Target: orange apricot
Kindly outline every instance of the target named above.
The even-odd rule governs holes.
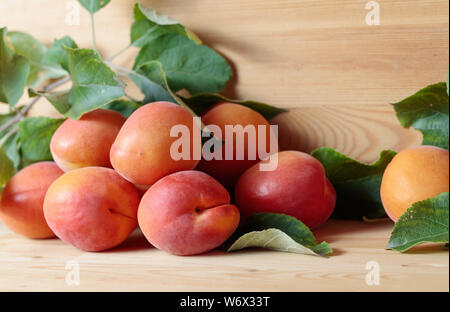
[[[209,251],[221,245],[235,230],[239,223],[239,212],[236,206],[230,204],[230,196],[224,187],[213,178],[200,171],[182,171],[167,176],[157,182],[145,193],[139,206],[138,215],[139,224],[144,234],[151,244],[162,250],[175,255],[194,255]]]
[[[139,189],[147,189],[158,180],[172,173],[195,168],[199,161],[201,154],[201,141],[198,146],[194,146],[194,134],[198,135],[201,140],[200,127],[194,123],[192,115],[185,109],[178,105],[167,102],[156,102],[145,105],[134,112],[125,123],[112,146],[110,154],[112,166],[124,178],[137,185]],[[185,127],[188,132],[185,147],[190,148],[186,158],[177,159],[171,151],[174,143],[181,138],[172,135],[174,127]],[[198,158],[194,157],[197,152]]]
[[[29,238],[38,239],[53,238],[55,235],[48,225],[44,217],[43,206],[45,194],[52,183],[64,173],[54,162],[40,162],[31,165],[23,169],[10,179],[6,185],[1,196],[0,203],[0,219],[8,228],[17,233]]]
[[[92,166],[111,167],[110,159],[109,155],[110,149],[126,118],[117,112],[110,110],[98,109],[84,115],[78,120],[67,119],[57,130],[54,134],[51,141],[50,147],[53,158],[60,168],[66,172],[75,169]]]
[[[137,211],[140,198],[134,186],[120,176],[112,169],[100,167],[86,167],[68,172],[56,180],[47,191],[44,202],[44,214],[49,226],[60,239],[80,249],[87,251],[103,251],[119,245],[126,239],[137,226]]]
[[[231,103],[219,103],[207,111],[201,118],[206,127],[212,125],[216,126],[220,129],[220,133],[213,133],[218,140],[224,141],[221,150],[222,159],[214,159],[210,160],[202,159],[197,169],[209,174],[223,184],[228,190],[233,190],[235,184],[243,172],[255,164],[262,160],[258,153],[259,148],[265,152],[270,153],[270,144],[273,143],[275,147],[271,152],[278,152],[278,143],[269,123],[262,115],[248,107],[242,105]],[[249,126],[255,129],[255,142],[250,142],[248,134],[240,135],[237,133],[232,136],[226,137],[226,128],[237,127],[245,128]],[[263,127],[265,135],[265,140],[260,140],[266,144],[265,146],[260,145],[259,138],[258,126]],[[226,149],[232,147],[232,159],[226,160]],[[256,150],[254,156],[250,154],[251,148],[249,143],[253,143]],[[241,160],[237,158],[239,152],[244,156]],[[214,132],[213,127],[210,131]]]
[[[386,169],[383,176],[380,193],[383,205],[388,216],[395,222],[415,203],[438,195],[449,190],[449,152],[444,149],[432,146],[422,146],[404,150],[396,155]]]

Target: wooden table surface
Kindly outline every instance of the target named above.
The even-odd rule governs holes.
[[[230,97],[256,100],[291,109],[289,113],[281,115],[274,120],[280,127],[281,148],[308,151],[326,144],[362,161],[374,161],[382,149],[399,149],[420,144],[422,138],[417,131],[401,129],[389,104],[400,100],[426,86],[446,79],[449,54],[449,0],[379,0],[381,17],[379,26],[366,25],[366,0],[230,0],[222,1],[200,0],[140,0],[144,4],[181,21],[200,36],[206,43],[221,52],[233,65],[235,77],[224,93]],[[331,242],[336,254],[327,259],[264,251],[247,251],[226,255],[218,251],[204,256],[182,258],[170,256],[149,247],[139,234],[115,251],[100,254],[83,253],[56,240],[30,241],[9,233],[0,225],[0,290],[235,290],[305,291],[322,290],[346,291],[415,290],[449,290],[448,252],[441,251],[439,247],[427,247],[405,254],[385,250],[392,224],[388,222],[370,224],[332,221],[319,231],[319,237]],[[0,26],[7,26],[11,30],[26,31],[49,45],[53,39],[69,34],[83,47],[90,47],[89,16],[81,9],[79,25],[69,25],[66,21],[76,0],[1,0],[0,5]],[[128,44],[134,0],[113,0],[96,18],[98,46],[104,56],[110,56]],[[380,286],[367,286],[365,281],[367,261],[378,261],[382,280]],[[66,286],[66,264],[78,260],[81,274],[81,286]],[[55,110],[44,100],[31,111],[33,115],[57,116]],[[136,50],[131,50],[116,60],[118,65],[131,66]],[[130,93],[137,91],[129,86]]]
[[[330,243],[334,251],[333,255],[326,258],[254,249],[244,250],[227,254],[221,251],[214,251],[204,255],[188,257],[173,256],[151,247],[139,231],[135,232],[124,244],[111,251],[100,253],[85,253],[56,239],[32,241],[13,234],[0,225],[0,291],[272,291],[449,291],[449,253],[437,245],[424,245],[404,254],[385,249],[393,223],[385,220],[374,223],[367,223],[351,221],[331,221],[316,232],[317,237]],[[372,260],[379,264],[380,284],[371,286],[366,284],[366,275],[372,271],[365,268]],[[74,272],[79,272],[79,285],[73,285],[74,277]]]

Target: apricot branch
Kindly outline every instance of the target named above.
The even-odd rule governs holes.
[[[30,110],[41,98],[41,96],[36,96],[32,101],[21,109],[17,111],[15,116],[3,125],[0,128],[0,133],[6,130],[13,125],[19,122],[25,118]],[[60,86],[70,81],[70,77],[67,76],[43,88],[45,92],[51,91]]]
[[[113,60],[128,50],[132,45],[130,44],[128,45],[124,48],[121,49],[121,50],[109,57],[106,61],[109,62],[113,61]]]

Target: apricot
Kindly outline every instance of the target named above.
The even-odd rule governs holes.
[[[199,161],[201,153],[201,141],[197,148],[198,159],[194,158],[194,131],[200,137],[200,127],[193,122],[193,116],[185,109],[178,105],[167,102],[156,102],[145,105],[134,112],[125,123],[112,146],[110,155],[112,164],[114,168],[122,177],[135,184],[141,189],[147,189],[158,180],[169,174],[184,170],[189,170],[195,168]],[[171,131],[174,126],[185,126],[189,133],[188,144],[190,151],[185,159],[175,159],[171,153],[171,145],[180,138],[171,136]]]
[[[259,156],[258,151],[260,148],[264,151],[270,154],[270,147],[271,141],[274,145],[273,152],[278,152],[278,143],[269,123],[262,115],[248,107],[242,105],[231,103],[219,103],[206,112],[202,117],[202,121],[206,126],[215,125],[220,129],[220,133],[213,133],[217,139],[225,142],[221,148],[222,159],[214,159],[210,160],[202,159],[197,169],[209,174],[223,184],[228,190],[233,190],[235,184],[242,173],[250,167],[262,160]],[[255,127],[256,139],[255,145],[256,149],[256,157],[251,157],[250,152],[248,135],[242,136],[234,134],[231,140],[226,140],[225,130],[226,126],[240,126],[244,127],[251,126]],[[259,142],[258,126],[263,126],[265,130],[265,136],[266,140],[260,140],[265,143],[265,148]],[[233,150],[233,159],[229,160],[225,160],[226,150],[230,146]],[[239,152],[243,154],[243,159],[239,160],[237,156]],[[214,132],[212,127],[210,131]]]
[[[60,239],[82,250],[95,252],[110,249],[122,243],[137,226],[137,212],[140,198],[134,186],[122,178],[113,169],[98,167],[87,167],[70,171],[59,178],[50,186],[45,197],[44,206],[44,214],[49,226]]]
[[[235,192],[235,201],[240,210],[243,221],[252,214],[265,212],[285,214],[297,218],[312,230],[316,229],[328,220],[334,210],[336,199],[336,191],[326,176],[323,165],[315,158],[305,153],[293,151],[278,152],[278,167],[272,171],[261,171],[259,163],[250,168],[241,176],[236,185]]]
[[[110,149],[126,118],[117,112],[110,110],[98,109],[84,115],[78,120],[67,119],[57,130],[54,134],[51,141],[50,148],[53,158],[60,168],[66,172],[75,169],[92,166],[111,167],[110,159],[109,155]]]
[[[184,171],[169,175],[158,181],[145,193],[140,204],[138,212],[138,219],[140,227],[148,241],[157,248],[175,255],[194,255],[209,251],[221,245],[235,230],[239,223],[239,212],[236,206],[230,204],[230,197],[226,189],[218,182],[207,174],[197,171]]]
[[[386,169],[383,176],[380,190],[382,202],[386,212],[391,219],[395,222],[415,203],[438,195],[449,190],[449,152],[441,148],[430,146],[421,146],[404,150],[396,155]]]
[[[52,183],[64,173],[54,162],[39,162],[31,165],[23,169],[10,179],[6,185],[1,196],[0,203],[0,220],[11,230],[28,238],[39,239],[53,238],[55,235],[49,227],[44,217],[43,207],[44,199],[47,190]]]

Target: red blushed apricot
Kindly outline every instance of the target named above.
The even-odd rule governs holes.
[[[111,147],[122,126],[125,122],[126,118],[117,112],[110,110],[98,109],[84,115],[78,120],[67,119],[57,130],[53,135],[50,146],[51,152],[55,161],[62,170],[67,171],[79,168],[92,166],[111,167],[110,159],[109,155]]]
[[[177,255],[191,255],[200,254],[211,250],[221,245],[235,230],[239,223],[239,212],[236,206],[230,204],[230,196],[224,187],[214,179],[206,174],[198,171],[184,171],[169,175],[155,183],[146,193],[142,199],[138,212],[138,219],[141,230],[152,245],[166,252]]]
[[[278,167],[273,171],[261,171],[259,164],[250,168],[240,177],[235,189],[235,201],[241,212],[242,220],[253,214],[262,212],[281,213],[294,217],[301,221],[312,230],[316,229],[328,220],[334,210],[336,199],[336,193],[332,185],[326,177],[324,168],[318,160],[307,154],[294,151],[286,151],[278,153]]]
[[[221,134],[214,133],[217,139],[225,142],[222,146],[222,160],[215,159],[211,160],[202,159],[197,169],[202,171],[210,175],[215,178],[230,190],[233,190],[235,184],[242,173],[250,167],[262,160],[258,155],[258,149],[260,148],[269,154],[271,141],[275,145],[274,152],[278,152],[278,143],[268,121],[259,113],[245,106],[232,103],[219,103],[211,108],[203,115],[202,120],[206,126],[213,125],[217,126],[221,129]],[[227,125],[235,127],[240,125],[244,128],[248,126],[253,126],[256,131],[256,156],[254,160],[249,157],[248,139],[247,135],[241,137],[237,135],[233,136],[232,142],[226,141],[225,129]],[[265,149],[258,144],[258,126],[265,127],[266,143]],[[225,151],[227,143],[233,147],[233,160],[225,160]],[[244,156],[242,160],[237,160],[237,151],[241,149]]]
[[[449,152],[441,148],[430,146],[422,146],[404,150],[396,155],[386,169],[383,176],[380,193],[383,205],[388,216],[395,222],[415,203],[438,195],[449,190]]]
[[[0,219],[8,228],[17,233],[29,238],[38,239],[53,238],[55,235],[48,225],[44,217],[43,207],[44,199],[47,190],[52,183],[64,173],[54,162],[39,162],[31,165],[21,170],[7,183],[0,200]]]
[[[122,243],[137,226],[137,211],[140,198],[134,186],[122,178],[113,169],[97,167],[87,167],[68,172],[55,181],[49,188],[44,200],[44,215],[50,227],[60,239],[82,250],[95,252],[110,249]]]
[[[125,123],[112,146],[110,155],[112,164],[115,170],[122,176],[129,181],[135,184],[140,188],[146,189],[160,179],[169,174],[184,170],[189,170],[195,168],[199,161],[194,158],[194,132],[200,136],[200,128],[194,125],[193,116],[185,109],[178,105],[167,102],[156,102],[145,105],[134,112]],[[189,130],[189,141],[186,146],[190,146],[190,151],[188,159],[184,159],[176,160],[171,153],[171,145],[180,138],[171,136],[171,131],[174,126],[182,126]],[[197,154],[201,156],[201,144],[199,144]]]

